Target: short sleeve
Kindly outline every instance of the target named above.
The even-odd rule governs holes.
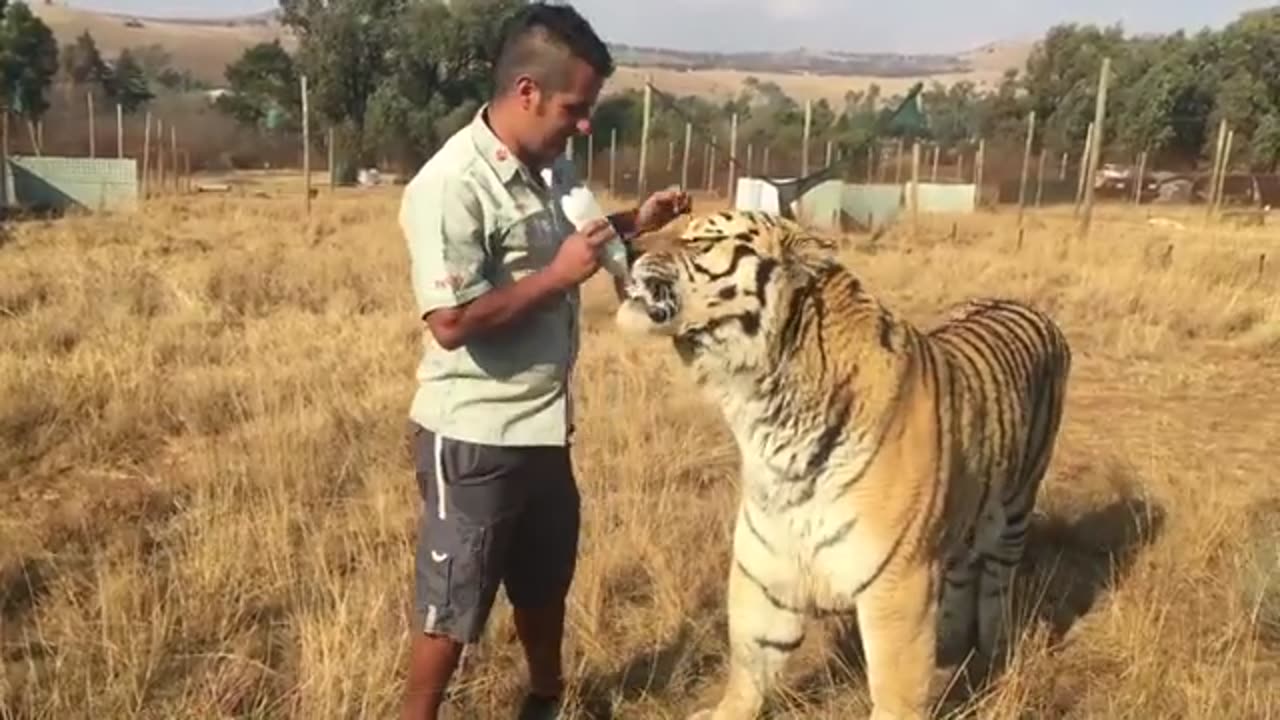
[[[481,206],[474,192],[460,176],[424,177],[407,187],[403,197],[399,220],[408,245],[414,294],[420,315],[439,309],[464,305],[493,287],[483,273],[486,257],[486,236]]]

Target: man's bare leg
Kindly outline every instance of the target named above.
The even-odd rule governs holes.
[[[524,648],[530,679],[530,693],[542,698],[559,698],[564,688],[562,669],[562,644],[565,614],[565,604],[562,599],[542,608],[516,608],[513,613],[518,636]]]
[[[446,636],[422,633],[415,636],[410,653],[409,670],[401,716],[402,720],[436,720],[450,679],[457,666],[464,646],[456,641]]]

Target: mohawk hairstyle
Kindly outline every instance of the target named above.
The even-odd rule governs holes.
[[[610,78],[615,68],[610,51],[586,20],[571,5],[545,2],[533,2],[521,8],[504,27],[502,44],[494,68],[494,95],[500,95],[509,91],[520,74],[528,74],[549,90],[558,90],[564,85],[564,62],[571,56],[586,62],[603,78]]]

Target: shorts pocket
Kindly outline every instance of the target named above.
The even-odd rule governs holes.
[[[419,592],[418,604],[426,608],[429,621],[434,611],[440,621],[473,610],[487,581],[486,575],[490,564],[486,560],[486,540],[488,533],[487,527],[459,522],[451,517],[447,522],[429,517],[424,539],[418,550]]]
[[[449,555],[433,550],[429,550],[425,561],[428,565],[424,574],[423,600],[426,605],[441,609],[451,608],[452,596],[451,592],[453,557]]]

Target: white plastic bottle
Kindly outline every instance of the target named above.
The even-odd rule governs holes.
[[[576,185],[561,197],[561,206],[566,218],[580,231],[593,220],[607,217],[586,185]],[[626,259],[626,249],[624,243],[615,230],[612,237],[606,241],[602,248],[601,264],[609,273],[622,280],[627,280],[628,274]]]

